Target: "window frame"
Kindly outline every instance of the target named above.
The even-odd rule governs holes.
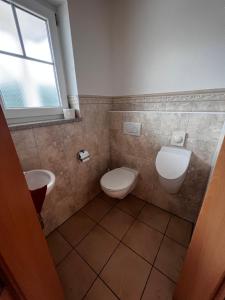
[[[9,124],[23,123],[32,121],[51,120],[62,118],[63,108],[68,108],[68,104],[64,71],[63,68],[62,56],[61,52],[57,26],[56,24],[55,11],[33,0],[18,0],[14,1],[6,0],[0,0],[19,8],[30,13],[35,16],[40,18],[46,21],[50,46],[51,51],[57,89],[60,105],[59,107],[48,107],[26,108],[6,108],[3,103],[3,98],[2,100],[0,96],[0,103],[2,107]],[[9,56],[19,57],[23,58],[21,55],[19,55],[8,53]],[[31,58],[31,60],[36,61],[41,63],[41,60]],[[0,53],[7,55],[5,51],[0,51]],[[29,58],[24,58],[25,59],[30,59]]]

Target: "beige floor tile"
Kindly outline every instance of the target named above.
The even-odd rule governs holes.
[[[49,247],[50,252],[52,255],[53,260],[56,265],[72,250],[72,248],[68,242],[56,231],[52,232],[47,238],[47,242]]]
[[[173,216],[170,221],[166,232],[166,235],[186,247],[188,247],[190,240],[192,232],[193,224],[187,221],[182,219],[175,216]]]
[[[131,225],[134,220],[134,218],[125,213],[120,210],[116,208],[113,208],[103,219],[100,224],[116,237],[119,239],[121,239]]]
[[[174,281],[176,282],[178,279],[182,267],[186,252],[186,248],[180,245],[166,237],[165,236],[156,259],[155,266],[157,268],[163,273],[165,274]]]
[[[175,284],[165,276],[155,269],[153,268],[144,293],[142,299],[143,300],[172,300],[173,298],[173,293],[175,288]]]
[[[117,299],[110,289],[99,279],[97,279],[90,290],[87,295],[84,299],[87,300],[115,300]]]
[[[100,276],[110,287],[117,295],[120,299],[127,300],[135,300],[140,299],[142,293],[152,266],[149,264],[124,245],[120,244],[120,245],[116,251],[112,256]]]
[[[95,226],[95,223],[87,216],[82,212],[80,210],[79,212],[70,218],[62,225],[58,228],[59,231],[68,242],[74,246],[76,246],[79,241]]]
[[[163,236],[161,233],[153,229],[138,221],[136,221],[126,235],[123,240],[124,243],[151,263],[153,263],[159,249]]]
[[[111,209],[112,205],[113,204],[108,201],[106,201],[105,202],[104,197],[97,197],[86,205],[83,209],[82,207],[82,211],[86,213],[86,214],[97,222],[99,222],[107,212]]]
[[[163,233],[165,232],[170,218],[170,214],[164,211],[157,207],[148,204],[148,205],[145,206],[138,217],[138,219],[142,221],[152,227],[158,230]]]
[[[115,248],[118,245],[119,241],[112,236],[112,235],[108,233],[103,229],[101,227],[97,226],[87,235],[84,240],[82,240],[80,244],[76,248],[79,253],[97,273],[100,272],[100,271],[107,261]]]
[[[57,268],[59,276],[63,286],[66,300],[79,300],[83,298],[91,286],[97,275],[93,272],[89,266],[83,261],[75,251],[72,251],[59,265]]]
[[[117,205],[118,208],[131,215],[132,216],[136,217],[139,213],[145,204],[145,202],[132,195],[128,195],[126,198],[120,201],[119,202]]]

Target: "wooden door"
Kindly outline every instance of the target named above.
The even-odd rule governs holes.
[[[11,136],[1,109],[0,107],[0,268],[3,273],[8,285],[14,294],[13,298],[17,299],[36,300],[63,300],[64,298],[62,289],[51,257],[49,253],[47,244],[36,215],[33,203],[24,178],[23,174]],[[6,288],[0,299],[11,299],[7,289]]]
[[[13,299],[8,290],[6,289],[5,288],[0,296],[0,300],[13,300]]]
[[[175,293],[174,299],[179,300],[198,300],[225,299],[225,287],[223,283],[225,276],[225,141],[224,139],[217,161],[201,210],[199,216],[193,235],[187,254],[182,272]]]

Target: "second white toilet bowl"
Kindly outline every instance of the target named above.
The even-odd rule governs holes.
[[[173,194],[178,192],[185,178],[188,168],[190,161],[192,151],[182,148],[172,147],[162,147],[160,151],[158,152],[156,160],[156,169],[158,173],[160,182],[163,188],[169,193]]]
[[[138,171],[135,170],[130,168],[124,167],[120,167],[122,168],[117,168],[110,171],[103,175],[100,181],[100,184],[103,191],[109,196],[113,198],[122,199],[126,197],[134,188],[136,184],[138,175]]]

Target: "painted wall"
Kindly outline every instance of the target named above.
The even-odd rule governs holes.
[[[56,176],[56,186],[49,196],[46,198],[42,213],[45,226],[45,232],[49,233],[57,227],[100,192],[99,182],[100,178],[107,170],[109,163],[109,141],[108,110],[111,108],[110,99],[81,98],[80,105],[83,117],[82,122],[78,122],[44,127],[39,127],[31,129],[15,131],[11,132],[14,142],[21,164],[23,171],[39,168],[48,169],[54,172]],[[90,152],[91,158],[87,163],[80,163],[76,157],[77,152],[82,149],[86,149]]]
[[[75,49],[75,63],[77,76],[78,90],[79,94],[86,95],[101,95],[105,96],[112,95],[111,48],[111,1],[109,0],[68,0],[71,27],[73,44]]]
[[[162,0],[155,1],[145,0],[68,0],[73,41],[75,49],[78,90],[79,94],[100,95],[114,95],[114,96],[195,90],[225,88],[225,62],[224,58],[225,46],[224,32],[225,24],[223,0],[170,0],[166,1]]]
[[[112,44],[113,48],[112,64],[113,74],[113,95],[126,95],[182,91],[221,88],[225,88],[225,61],[224,57],[225,47],[224,30],[225,26],[224,9],[224,0],[212,0],[161,0],[153,1],[145,0],[114,0],[113,23],[113,40]]]

